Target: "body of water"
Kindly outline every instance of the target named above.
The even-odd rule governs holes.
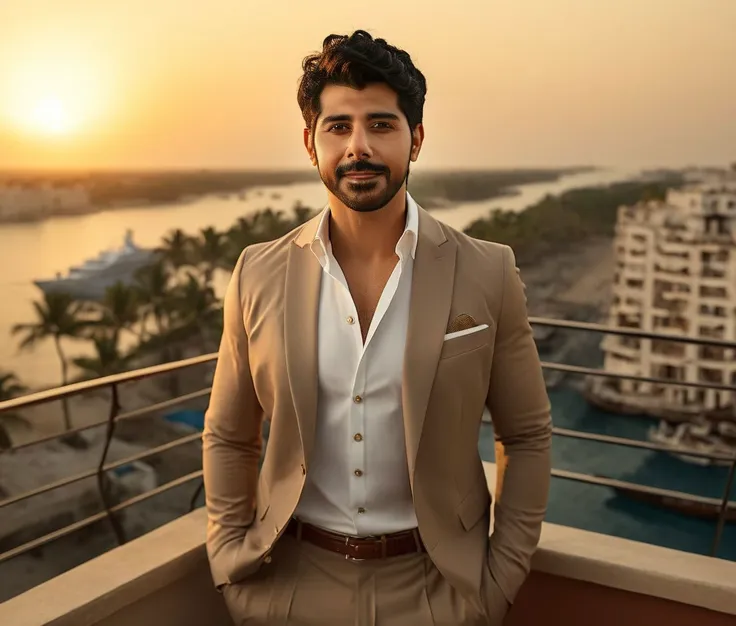
[[[11,325],[32,319],[32,301],[41,295],[32,280],[51,276],[98,254],[101,249],[120,246],[126,229],[134,228],[137,243],[146,247],[159,245],[163,236],[176,227],[192,234],[208,225],[225,230],[239,217],[269,206],[277,210],[290,210],[298,199],[314,209],[325,205],[325,190],[321,183],[252,189],[243,200],[209,196],[192,203],[116,210],[78,217],[56,218],[38,224],[0,225],[0,248],[4,263],[0,268],[0,368],[15,371],[28,386],[51,386],[59,383],[59,364],[51,342],[39,345],[33,352],[18,353],[16,338],[10,336]],[[702,554],[709,554],[716,523],[686,517],[657,507],[617,496],[610,488],[554,478],[547,520],[556,523]],[[553,447],[553,467],[583,473],[598,474],[633,482],[721,498],[727,469],[692,466],[666,454],[555,436]],[[599,171],[565,177],[557,182],[525,185],[516,196],[464,204],[433,211],[435,216],[459,230],[496,207],[520,211],[549,194],[557,194],[572,188],[616,182],[636,177],[637,171]],[[589,406],[577,392],[564,388],[550,392],[555,426],[643,440],[652,420],[608,414]],[[726,525],[719,556],[736,561],[736,525]],[[479,445],[483,460],[494,460],[492,426],[483,424]],[[69,354],[81,355],[82,345],[67,344]],[[221,275],[220,291],[227,278]]]
[[[0,225],[0,246],[3,261],[0,270],[0,368],[15,372],[27,386],[35,388],[59,384],[60,374],[58,359],[51,342],[40,343],[32,352],[18,352],[18,338],[11,336],[12,325],[33,320],[32,301],[42,294],[32,283],[33,279],[50,278],[97,255],[103,249],[121,247],[126,229],[133,228],[136,243],[144,247],[156,247],[170,230],[178,228],[192,234],[209,225],[224,231],[239,218],[269,206],[275,210],[290,211],[297,200],[312,208],[324,207],[327,195],[321,182],[291,185],[255,188],[248,191],[243,199],[208,196],[191,203],[160,205],[112,210],[81,216],[52,218],[38,223]],[[520,211],[549,194],[557,194],[572,188],[610,183],[637,177],[637,171],[613,170],[599,170],[562,177],[555,182],[537,183],[520,186],[514,196],[469,203],[458,203],[455,207],[434,210],[432,214],[455,229],[462,229],[476,219],[486,216],[495,207]],[[66,341],[67,353],[76,356],[89,355],[89,348],[84,344]],[[222,296],[227,277],[220,276],[216,287]]]
[[[547,518],[548,522],[709,556],[716,528],[716,522],[685,516],[648,503],[633,500],[619,495],[611,488],[553,477]],[[639,484],[721,499],[723,495],[728,471],[726,467],[706,467],[686,463],[667,453],[630,448],[604,443],[554,436],[552,450],[552,465],[556,469],[601,476]],[[556,427],[646,441],[647,430],[657,422],[643,417],[618,415],[595,409],[575,390],[564,386],[550,392],[553,422]],[[717,557],[736,561],[736,524],[726,523]],[[482,459],[490,461],[494,460],[493,432],[490,424],[483,424],[479,443]],[[729,498],[736,499],[736,484]]]

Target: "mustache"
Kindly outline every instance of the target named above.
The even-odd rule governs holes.
[[[385,172],[387,168],[364,162],[360,162],[353,165],[342,166],[337,168],[336,172],[339,178],[351,173],[375,173],[380,174]]]

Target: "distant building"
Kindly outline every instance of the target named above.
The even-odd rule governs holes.
[[[664,202],[648,202],[619,209],[614,243],[616,264],[609,326],[688,336],[736,341],[736,177],[733,172],[701,172],[699,181],[679,190],[670,190]],[[731,349],[609,335],[602,340],[605,370],[635,376],[736,385],[736,360]],[[734,397],[727,391],[679,387],[608,378],[597,378],[589,380],[589,400],[613,411],[650,414],[661,417],[686,417],[708,412],[728,412],[734,404]]]
[[[89,212],[91,206],[89,194],[86,188],[81,184],[57,186],[46,183],[40,184],[18,183],[8,183],[0,186],[0,221],[32,221],[42,219],[54,215],[65,215]]]

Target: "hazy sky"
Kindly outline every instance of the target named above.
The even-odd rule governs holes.
[[[364,29],[408,51],[429,82],[425,114],[425,142],[418,167],[494,167],[593,164],[629,167],[643,165],[725,164],[736,159],[736,0],[425,0],[375,0],[363,3],[329,0],[0,0],[0,167],[310,167],[302,143],[303,122],[295,100],[302,57],[320,48],[325,35]]]

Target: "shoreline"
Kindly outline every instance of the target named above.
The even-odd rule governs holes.
[[[417,187],[419,196],[423,195],[422,187],[433,186],[439,177],[447,177],[439,184],[445,186],[445,195],[431,195],[420,202],[427,210],[440,209],[451,209],[456,205],[471,202],[491,201],[520,195],[519,188],[528,185],[556,182],[567,177],[600,170],[595,166],[579,166],[581,167],[543,169],[517,168],[478,170],[443,170],[413,172],[412,179],[415,195]],[[238,172],[244,176],[262,176],[263,180],[243,181],[236,186],[215,187],[202,191],[181,191],[177,197],[165,199],[141,197],[128,200],[124,199],[93,203],[88,207],[71,210],[53,210],[25,217],[0,215],[0,226],[5,225],[39,224],[52,219],[84,216],[111,211],[182,205],[200,201],[210,196],[236,196],[258,188],[322,182],[311,171],[297,172],[265,172]],[[471,183],[478,177],[488,177],[488,193],[479,198],[472,193],[460,198],[449,183],[453,177],[468,177]],[[120,173],[101,173],[97,175],[123,178],[132,174]],[[170,175],[165,173],[137,174],[145,178]],[[508,181],[499,181],[494,184],[493,179],[498,177],[509,177]],[[181,172],[182,176],[195,176],[197,172]],[[216,171],[211,174],[227,175],[226,171]],[[3,182],[4,173],[0,171],[0,187]]]

